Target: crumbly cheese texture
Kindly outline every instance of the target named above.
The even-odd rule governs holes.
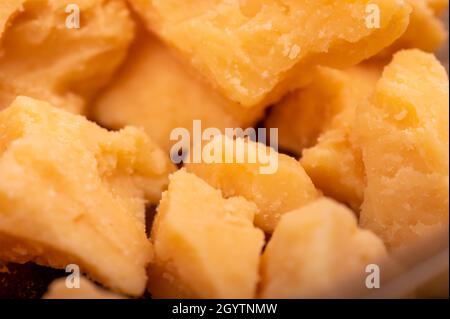
[[[261,259],[261,271],[260,298],[319,298],[342,297],[345,286],[349,280],[355,283],[353,289],[363,287],[367,274],[365,270],[366,266],[380,261],[386,257],[386,251],[382,241],[372,233],[358,228],[356,218],[351,210],[327,198],[322,198],[308,205],[284,215],[272,236]]]
[[[113,73],[123,60],[134,35],[134,25],[126,5],[123,0],[7,0],[0,3],[0,109],[7,107],[17,96],[24,95],[47,101],[54,105],[75,113],[84,113],[86,104],[110,79]],[[68,5],[77,5],[80,11],[80,29],[67,28],[75,19],[77,12],[68,10]]]
[[[276,126],[279,130],[279,143],[281,148],[302,156],[300,162],[314,183],[324,194],[347,204],[357,211],[362,202],[364,186],[364,169],[359,148],[353,141],[352,130],[357,106],[371,96],[382,69],[378,64],[370,64],[366,63],[343,71],[324,67],[319,68],[311,84],[304,88],[290,94],[274,107],[265,123],[268,128]]]
[[[151,237],[155,253],[155,260],[149,268],[149,289],[153,297],[160,298],[254,298],[256,294],[260,254],[264,243],[264,233],[253,226],[253,219],[257,209],[256,205],[240,197],[224,199],[221,193],[196,176],[181,170],[171,176],[168,190],[163,195],[153,227]]]
[[[378,55],[378,57],[390,57],[396,52],[401,49],[417,48],[429,52],[433,52],[443,45],[447,39],[448,35],[445,25],[439,16],[442,11],[448,8],[448,1],[439,1],[415,0],[406,0],[412,6],[412,12],[409,25],[405,33],[388,48],[382,51]]]
[[[263,112],[262,108],[244,110],[238,105],[222,97],[201,80],[196,78],[191,70],[180,62],[173,56],[168,48],[153,36],[147,35],[142,31],[139,38],[130,50],[127,61],[116,76],[114,81],[97,100],[92,113],[94,118],[105,126],[112,128],[120,128],[126,125],[135,125],[143,127],[153,140],[154,140],[168,153],[175,142],[170,140],[172,130],[176,128],[185,128],[191,131],[193,124],[193,120],[201,120],[203,128],[214,127],[221,129],[239,127],[252,127],[261,116]]]
[[[20,96],[5,110],[0,113],[0,259],[13,262],[23,263],[31,261],[57,268],[64,268],[69,264],[76,264],[91,277],[113,290],[137,296],[145,291],[146,277],[145,268],[151,257],[151,246],[145,232],[145,203],[157,203],[163,190],[168,185],[168,174],[174,170],[164,152],[155,146],[142,131],[130,127],[118,132],[109,132],[83,118],[55,108],[46,103]]]
[[[214,0],[204,1],[200,0],[184,1],[181,6],[179,0],[129,0],[137,13],[143,17],[148,27],[172,46],[227,98],[244,106],[267,105],[276,100],[289,90],[308,81],[311,71],[318,65],[326,65],[334,67],[344,67],[354,65],[375,54],[398,38],[408,26],[410,6],[402,0],[377,0],[373,1],[361,0],[330,1],[326,0],[309,1],[303,0]],[[382,15],[379,28],[367,28],[368,15],[366,9],[369,4],[377,5]]]
[[[293,158],[270,149],[263,144],[245,140],[241,138],[234,140],[226,136],[217,136],[204,147],[204,151],[211,150],[220,160],[209,163],[205,161],[198,163],[186,163],[187,170],[202,178],[214,187],[221,189],[225,197],[236,196],[242,196],[256,204],[259,210],[255,219],[255,224],[266,232],[271,234],[283,213],[298,208],[315,199],[321,195],[298,161]],[[264,168],[275,168],[265,172]],[[263,157],[258,154],[264,154],[268,157]],[[254,158],[252,154],[257,154]]]
[[[339,128],[349,128],[353,122],[355,109],[360,101],[368,98],[372,92],[373,88],[380,76],[382,68],[378,63],[364,63],[345,70],[339,70],[326,67],[321,67],[317,69],[310,84],[289,94],[273,107],[265,122],[266,128],[278,128],[279,148],[301,156],[303,149],[312,147],[316,145],[320,136],[326,131]]]
[[[433,55],[416,50],[406,50],[396,54],[391,64],[385,68],[382,78],[377,84],[373,100],[370,104],[361,106],[358,111],[356,133],[358,141],[362,149],[367,181],[360,221],[362,226],[372,230],[381,237],[390,248],[405,246],[426,235],[448,226],[449,218],[449,86],[447,73]]]
[[[57,300],[66,299],[125,299],[125,297],[111,292],[101,288],[97,286],[93,283],[84,277],[80,277],[79,282],[75,282],[80,286],[68,288],[67,284],[73,284],[75,283],[64,277],[53,281],[49,286],[47,291],[43,297],[43,299],[59,299]]]

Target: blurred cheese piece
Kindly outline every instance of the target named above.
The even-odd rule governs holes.
[[[383,48],[389,45],[403,33],[408,24],[410,8],[403,0],[356,0],[335,1],[323,0],[310,1],[302,0],[231,0],[220,0],[210,1],[198,0],[184,1],[181,5],[179,0],[130,0],[137,13],[142,16],[148,27],[173,47],[226,97],[245,106],[266,105],[277,100],[289,90],[303,84],[309,80],[310,73],[316,65],[325,65],[335,67],[348,67],[374,55]],[[380,13],[380,25],[371,25],[371,14]],[[375,5],[377,9],[373,13],[369,9]]]
[[[367,181],[361,215],[361,226],[372,230],[382,238],[388,247],[393,248],[410,244],[419,238],[449,226],[449,88],[448,77],[445,70],[433,55],[416,50],[407,50],[396,54],[391,64],[385,68],[383,76],[377,85],[373,100],[370,105],[362,105],[358,111],[356,131],[358,141],[362,149]]]
[[[125,297],[116,294],[103,289],[97,286],[84,277],[81,277],[79,283],[79,288],[68,288],[66,282],[66,278],[58,279],[52,282],[48,289],[47,293],[43,297],[43,299],[125,299]]]
[[[57,268],[64,268],[69,264],[76,264],[93,278],[109,288],[131,295],[139,295],[144,292],[146,281],[145,268],[151,257],[151,247],[145,233],[144,215],[146,202],[156,203],[168,182],[168,175],[173,169],[164,153],[148,140],[143,132],[130,127],[116,133],[109,132],[84,119],[53,107],[46,103],[19,96],[10,107],[0,113],[0,259],[20,263],[31,261]]]
[[[155,253],[155,260],[149,269],[149,289],[153,297],[160,298],[255,298],[260,255],[264,242],[264,233],[253,226],[253,219],[257,210],[256,205],[239,197],[224,199],[219,190],[214,189],[201,179],[183,169],[171,176],[168,191],[163,194],[151,235]]]
[[[312,83],[308,86],[289,95],[274,107],[266,122],[266,127],[279,127],[279,143],[281,148],[297,154],[302,154],[301,164],[314,183],[324,194],[347,204],[357,211],[362,202],[364,183],[364,169],[359,148],[352,142],[352,128],[354,120],[356,107],[369,98],[373,91],[377,80],[380,76],[382,68],[375,64],[363,64],[343,71],[327,68],[319,68]]]
[[[315,199],[320,195],[298,161],[284,154],[280,154],[260,143],[245,140],[241,138],[234,140],[224,135],[215,137],[209,144],[205,145],[204,149],[218,150],[220,161],[212,163],[203,162],[199,163],[191,163],[186,165],[187,170],[202,178],[214,187],[221,189],[225,197],[242,196],[256,204],[259,210],[255,219],[255,224],[266,232],[271,234],[283,213],[298,208]],[[252,154],[257,154],[253,161]],[[264,158],[259,154],[265,154]],[[270,168],[267,172],[263,170]]]
[[[0,2],[0,43],[1,41],[1,37],[10,20],[11,19],[18,13],[22,10],[23,10],[23,4],[27,0],[6,0],[8,1],[4,1]]]
[[[426,2],[431,9],[438,15],[443,13],[447,8],[448,10],[449,2],[448,0],[426,0]]]
[[[221,129],[239,127],[248,127],[254,125],[263,112],[262,108],[245,110],[238,105],[223,98],[200,80],[193,76],[189,69],[177,61],[163,44],[153,36],[142,34],[130,51],[129,57],[111,85],[106,90],[98,100],[92,113],[94,118],[104,125],[111,128],[120,128],[126,125],[133,125],[142,126],[150,136],[154,140],[165,150],[169,151],[174,142],[170,140],[171,131],[175,128],[184,128],[192,130],[193,120],[201,120],[204,127],[215,127]]]
[[[24,95],[48,101],[54,105],[75,113],[83,113],[87,101],[110,80],[112,74],[125,57],[126,51],[133,37],[134,24],[129,16],[129,12],[124,2],[120,0],[44,0],[40,1],[30,0],[7,0],[0,3],[0,109],[7,107],[17,96]],[[74,13],[70,9],[76,4],[80,11],[80,29],[70,29],[66,23]]]
[[[365,271],[367,266],[378,262],[386,257],[386,250],[381,240],[369,231],[358,229],[356,220],[353,213],[345,207],[329,199],[322,198],[297,210],[285,214],[281,219],[266,248],[261,261],[262,277],[260,294],[262,298],[319,298],[342,297],[344,293],[344,287],[350,279],[356,285],[353,289],[364,288],[367,275]]]
[[[443,45],[447,39],[447,31],[445,25],[438,16],[444,9],[448,7],[448,1],[441,1],[413,0],[407,0],[413,9],[408,27],[405,33],[388,48],[382,51],[378,56],[381,57],[390,57],[392,54],[401,49],[416,48],[429,52],[433,52]]]

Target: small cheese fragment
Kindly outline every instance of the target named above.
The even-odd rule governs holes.
[[[324,194],[350,206],[354,211],[358,213],[363,200],[364,184],[364,167],[360,150],[351,142],[351,132],[343,130],[336,129],[334,130],[329,130],[320,137],[317,145],[309,149],[304,150],[302,159],[299,161],[316,187],[321,190]]]
[[[342,297],[343,292],[342,288],[350,281],[360,288],[364,287],[367,274],[365,270],[367,266],[386,258],[386,250],[381,240],[369,231],[358,229],[356,219],[351,211],[345,207],[327,198],[322,198],[297,210],[285,214],[280,221],[267,246],[261,260],[261,274],[262,278],[260,294],[262,298],[307,298]]]
[[[116,129],[128,125],[135,125],[143,127],[153,140],[167,152],[175,142],[170,140],[171,131],[176,128],[185,128],[192,130],[193,120],[201,120],[204,127],[213,127],[221,129],[240,127],[252,127],[263,113],[262,108],[256,109],[243,110],[240,106],[225,99],[216,93],[208,86],[191,74],[190,70],[179,62],[163,44],[153,36],[144,34],[144,30],[130,51],[127,61],[118,74],[113,82],[98,99],[92,113],[94,118],[105,126]]]
[[[76,264],[91,277],[111,289],[131,295],[141,295],[145,289],[146,279],[145,268],[151,257],[151,245],[145,233],[145,202],[156,203],[168,182],[168,174],[174,170],[166,155],[151,142],[144,133],[130,126],[119,132],[109,132],[83,118],[55,108],[46,103],[19,96],[12,105],[0,113],[0,259],[18,263],[33,262],[58,268],[64,268],[69,264]]]
[[[266,127],[277,127],[279,131],[279,143],[281,148],[297,154],[302,154],[301,164],[316,186],[328,196],[350,205],[357,212],[362,202],[364,183],[364,169],[359,148],[352,141],[352,128],[354,120],[356,107],[369,98],[381,73],[381,67],[376,64],[362,64],[344,71],[327,68],[320,68],[310,85],[287,96],[283,101],[276,105],[266,121]]]
[[[47,292],[43,297],[43,299],[110,299],[125,299],[125,297],[119,295],[108,291],[97,286],[86,278],[81,277],[79,281],[79,286],[70,288],[67,285],[67,279],[65,278],[58,279],[53,281],[50,285]]]
[[[256,204],[259,210],[255,219],[255,224],[266,232],[271,234],[283,213],[298,208],[315,199],[320,195],[298,161],[267,147],[263,144],[245,140],[241,138],[234,140],[224,135],[218,135],[211,142],[204,146],[204,150],[212,149],[215,156],[219,159],[211,163],[205,161],[188,163],[186,166],[187,170],[202,178],[214,187],[221,189],[225,197],[242,196]]]
[[[40,1],[30,0],[9,0],[4,4],[0,4],[0,109],[7,107],[17,96],[24,95],[47,101],[54,105],[75,113],[83,113],[87,102],[110,80],[112,74],[124,58],[134,34],[134,24],[124,1],[120,0],[44,0]],[[78,5],[80,17],[80,29],[69,28],[70,24],[76,20],[75,16],[78,12],[73,8]]]
[[[445,70],[433,55],[416,50],[406,50],[396,54],[391,64],[385,68],[383,76],[377,85],[373,100],[369,105],[362,105],[358,110],[356,130],[357,139],[362,149],[367,180],[360,220],[362,226],[371,230],[381,237],[389,248],[408,245],[420,238],[449,226],[449,88],[448,77]]]
[[[401,49],[417,48],[429,52],[433,52],[443,45],[447,39],[448,34],[445,25],[438,16],[440,10],[445,9],[448,5],[448,0],[445,8],[443,3],[429,3],[429,1],[423,0],[407,0],[413,9],[408,27],[404,34],[389,47],[381,52],[377,57],[391,57],[393,53],[394,53]],[[434,10],[431,6],[434,6]]]
[[[183,169],[171,176],[168,191],[164,193],[155,220],[151,236],[156,259],[149,269],[149,289],[153,297],[160,298],[255,298],[258,280],[258,271],[260,255],[264,242],[264,233],[253,226],[253,219],[257,209],[255,204],[239,197],[224,199],[221,193],[196,176],[188,173]]]
[[[314,1],[300,0],[249,0],[184,1],[182,5],[179,0],[129,0],[137,13],[143,17],[148,27],[172,46],[226,97],[247,107],[257,105],[267,105],[283,96],[286,92],[307,82],[312,70],[318,65],[325,65],[333,67],[348,67],[374,55],[397,39],[404,31],[408,24],[410,8],[404,0],[343,0],[339,1],[319,0]],[[369,5],[376,5],[381,15],[381,25],[372,28],[368,23],[370,19],[367,9]]]

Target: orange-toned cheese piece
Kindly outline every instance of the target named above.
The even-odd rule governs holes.
[[[310,85],[287,96],[283,101],[276,105],[266,121],[266,127],[277,127],[279,131],[279,143],[281,148],[297,154],[302,154],[301,164],[316,186],[327,195],[347,204],[357,211],[362,202],[364,183],[364,169],[359,148],[353,143],[352,132],[356,107],[371,96],[376,83],[380,76],[382,68],[376,64],[363,64],[343,71],[327,68],[320,68]]]
[[[183,169],[171,176],[168,191],[164,193],[155,220],[151,236],[155,253],[155,260],[149,268],[149,289],[153,297],[160,298],[255,298],[259,276],[258,271],[261,250],[264,243],[264,233],[253,226],[253,219],[257,209],[256,205],[240,197],[224,199],[221,193],[196,176],[188,173]]]
[[[10,20],[11,19],[18,13],[23,9],[23,3],[27,0],[6,0],[8,1],[4,1],[0,2],[0,43],[1,41],[1,37],[5,29],[8,25]]]
[[[0,3],[0,109],[7,107],[17,96],[24,95],[48,101],[54,105],[75,113],[84,113],[86,104],[110,79],[112,74],[124,58],[134,34],[134,25],[126,4],[121,0],[44,0],[40,1],[30,0],[7,0]],[[77,19],[72,19],[77,13],[72,5],[78,5],[80,20],[80,29],[68,28]]]
[[[358,110],[356,133],[358,142],[362,149],[367,181],[360,221],[362,226],[372,230],[383,239],[389,248],[394,248],[408,245],[420,238],[449,226],[449,88],[448,77],[445,70],[433,55],[416,50],[406,50],[396,54],[391,64],[385,68],[382,78],[377,84],[373,100],[370,104],[361,106]]]
[[[449,4],[449,0],[425,0],[429,7],[438,15],[442,13],[447,9],[448,9]]]
[[[266,248],[261,261],[261,273],[260,298],[311,298],[340,297],[345,296],[344,288],[348,281],[352,283],[354,289],[364,289],[365,281],[367,275],[366,268],[369,264],[377,263],[386,257],[386,251],[382,241],[372,233],[358,228],[356,218],[351,210],[329,199],[322,198],[299,209],[283,215]]]
[[[221,189],[225,197],[236,196],[242,196],[251,201],[255,202],[259,210],[255,219],[255,224],[266,232],[272,232],[283,213],[300,207],[320,196],[320,192],[316,190],[312,182],[298,161],[286,155],[278,153],[261,144],[239,138],[235,141],[224,135],[215,137],[211,142],[204,146],[204,150],[211,149],[217,152],[220,161],[211,163],[203,162],[186,164],[187,170],[202,178],[214,187]],[[260,154],[265,153],[267,157],[256,156],[255,160],[251,159],[251,154]]]
[[[408,26],[410,6],[402,0],[345,0],[340,1],[318,0],[314,1],[298,0],[209,0],[194,0],[181,2],[177,0],[129,0],[137,14],[141,15],[149,28],[177,50],[184,59],[195,67],[223,96],[244,106],[267,105],[277,100],[290,90],[308,81],[312,70],[318,65],[325,65],[333,67],[348,67],[374,55],[397,39]],[[379,25],[371,25],[370,6],[376,5],[381,16]]]
[[[111,289],[130,295],[138,296],[144,292],[147,278],[145,269],[151,258],[151,245],[145,233],[145,203],[157,203],[168,182],[168,174],[174,170],[167,156],[151,142],[142,131],[129,127],[119,132],[109,132],[83,118],[53,107],[46,103],[19,96],[12,105],[0,113],[0,260],[22,263],[31,261],[57,268],[64,268],[70,264],[77,264],[83,272]]]
[[[188,68],[180,63],[162,43],[153,36],[142,33],[130,52],[125,64],[116,76],[114,81],[98,99],[92,113],[94,118],[107,127],[118,128],[128,125],[142,126],[154,141],[155,140],[167,153],[175,142],[170,140],[171,131],[175,128],[185,128],[191,131],[194,120],[201,120],[203,127],[213,127],[221,129],[240,127],[248,128],[254,125],[264,111],[260,108],[256,109],[243,110],[240,106],[225,99],[196,77]]]

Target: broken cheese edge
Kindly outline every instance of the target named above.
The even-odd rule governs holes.
[[[69,264],[78,264],[82,271],[111,289],[138,297],[144,290],[146,282],[146,266],[151,259],[152,252],[151,245],[145,233],[144,205],[148,201],[158,201],[162,191],[168,183],[167,175],[175,169],[165,154],[154,145],[143,132],[133,128],[127,128],[119,132],[108,132],[80,116],[76,116],[53,107],[47,103],[20,96],[12,105],[0,113],[0,257],[4,260],[21,263],[30,261],[57,268],[64,268]]]
[[[428,54],[418,50],[405,50],[396,54],[391,64],[386,67],[382,77],[378,83],[372,101],[359,107],[355,130],[356,139],[362,150],[363,158],[367,179],[360,221],[362,226],[371,230],[381,237],[390,249],[407,246],[421,238],[438,231],[444,227],[448,227],[449,219],[449,210],[448,206],[449,188],[448,178],[449,174],[449,132],[449,111],[448,106],[449,94],[448,75],[443,67],[432,54]]]
[[[346,296],[346,290],[364,287],[366,274],[365,270],[367,265],[381,261],[386,257],[386,250],[381,240],[370,232],[357,228],[357,221],[353,213],[346,207],[330,199],[323,198],[283,215],[268,244],[263,254],[261,264],[261,271],[260,298],[333,298]],[[354,281],[350,287],[346,287],[349,280]]]
[[[151,237],[154,246],[155,258],[149,269],[149,289],[153,297],[158,298],[255,298],[256,291],[260,253],[264,243],[264,233],[253,226],[253,218],[257,210],[256,205],[240,197],[224,199],[220,191],[215,189],[199,178],[181,169],[171,176],[168,191],[164,193],[153,225]]]
[[[252,127],[263,114],[263,108],[257,108],[245,110],[214,92],[208,85],[197,79],[191,70],[177,60],[166,46],[153,35],[147,34],[145,30],[140,30],[138,38],[131,49],[126,63],[121,68],[114,81],[97,99],[92,111],[93,117],[105,126],[116,129],[128,125],[136,125],[144,128],[151,138],[157,142],[166,152],[170,151],[175,142],[170,140],[171,132],[176,128],[185,128],[192,132],[193,120],[201,120],[204,127],[215,127],[221,129],[239,127]]]
[[[0,57],[0,109],[7,107],[17,96],[24,95],[44,100],[54,105],[77,114],[83,114],[87,111],[86,107],[96,93],[108,83],[114,72],[124,59],[129,45],[134,37],[134,23],[124,1],[94,0],[54,0],[36,1],[32,0],[8,1],[0,6],[0,49],[3,53]],[[69,29],[65,24],[69,14],[64,11],[69,3],[78,5],[82,19],[80,29]]]
[[[271,233],[275,227],[282,214],[299,207],[321,196],[320,192],[315,188],[312,182],[298,161],[286,155],[279,153],[263,144],[245,140],[241,138],[233,140],[225,135],[218,135],[202,149],[205,154],[210,150],[219,160],[212,163],[204,162],[197,163],[193,161],[185,165],[187,171],[195,174],[222,191],[225,197],[236,196],[241,196],[255,203],[259,210],[255,218],[255,224],[266,232]],[[251,159],[251,154],[257,154],[255,159]],[[264,159],[260,157],[263,153],[267,155]]]
[[[326,195],[349,205],[357,212],[362,202],[364,183],[364,168],[359,147],[353,142],[352,128],[357,106],[370,98],[375,85],[381,74],[382,68],[379,64],[365,63],[345,70],[338,70],[325,67],[318,68],[311,84],[286,96],[283,101],[276,105],[268,117],[265,124],[267,128],[278,127],[279,144],[282,149],[301,156],[300,162],[316,187]]]
[[[309,75],[317,65],[325,65],[335,67],[349,67],[377,53],[384,47],[390,44],[402,34],[408,25],[410,10],[409,6],[405,1],[377,0],[370,3],[377,5],[382,15],[380,28],[368,28],[366,24],[366,8],[369,1],[341,1],[332,5],[324,1],[289,3],[278,2],[253,1],[247,5],[237,1],[231,2],[222,1],[214,3],[194,1],[178,7],[175,0],[130,0],[138,15],[142,16],[150,29],[179,51],[180,55],[197,69],[223,96],[244,106],[267,105],[276,101],[288,91],[309,81]],[[297,27],[299,21],[306,18],[313,22]],[[339,20],[329,19],[335,11],[339,12]]]

